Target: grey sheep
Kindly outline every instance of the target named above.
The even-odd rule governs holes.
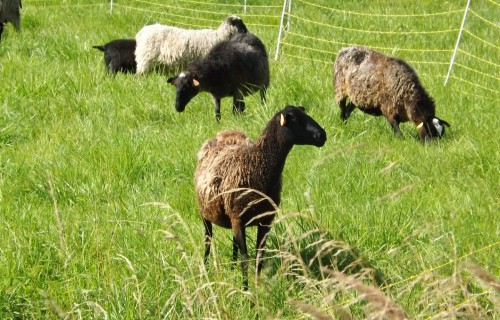
[[[125,73],[135,73],[136,71],[135,51],[136,45],[136,41],[133,39],[116,39],[118,40],[113,40],[101,46],[94,46],[92,47],[104,52],[104,61],[107,68],[108,72],[115,74],[119,71]]]
[[[224,131],[217,134],[216,138],[205,142],[198,154],[198,163],[195,175],[195,189],[200,210],[205,226],[205,263],[207,263],[210,251],[213,223],[224,228],[233,229],[233,261],[235,261],[239,250],[242,256],[241,265],[243,272],[243,287],[248,290],[248,257],[245,233],[246,227],[257,226],[256,260],[257,272],[261,273],[263,249],[275,215],[274,203],[277,207],[280,203],[280,196],[282,185],[282,173],[287,156],[294,145],[312,145],[320,147],[326,143],[326,132],[316,121],[306,114],[303,107],[287,106],[272,117],[256,142],[251,142],[244,133],[239,131]]]
[[[394,132],[397,136],[402,136],[399,126],[400,122],[412,121],[417,127],[419,137],[426,141],[434,137],[442,137],[445,131],[445,126],[450,126],[447,122],[435,116],[435,103],[421,84],[415,71],[405,62],[399,59],[387,56],[369,48],[361,46],[353,46],[339,50],[333,69],[334,75],[335,100],[339,105],[341,112],[341,120],[346,121],[355,107],[366,113],[376,116],[383,115],[391,125]]]
[[[147,73],[157,67],[164,71],[175,71],[180,68],[185,68],[188,63],[200,58],[204,55],[218,42],[228,39],[237,33],[246,33],[248,30],[240,17],[236,16],[228,16],[216,30],[208,29],[186,29],[158,24],[149,25],[142,28],[136,35],[137,47],[135,52],[137,65],[137,73],[142,74]]]
[[[174,77],[169,78],[168,82],[176,87],[176,98],[175,107],[178,112],[182,112],[190,100],[200,92],[206,91],[210,93],[214,99],[216,120],[220,120],[220,102],[222,97],[233,96],[233,112],[240,113],[244,111],[245,107],[243,97],[260,90],[261,101],[265,101],[265,94],[270,81],[269,76],[269,63],[265,46],[259,38],[250,33],[234,35],[231,39],[220,42],[211,49],[206,56],[190,64],[187,70]]]
[[[20,10],[18,9],[22,8],[22,4],[21,0],[0,0],[0,39],[1,41],[1,36],[4,28],[8,22],[12,23],[17,31],[19,31],[21,27],[21,23]]]

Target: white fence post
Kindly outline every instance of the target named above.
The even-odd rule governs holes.
[[[468,0],[467,3],[464,14],[461,26],[453,54],[451,60],[449,68],[444,84],[445,87],[447,83],[453,67],[454,62],[461,38],[465,24],[467,15],[469,8],[471,0]]]
[[[277,61],[279,52],[281,39],[284,26],[284,18],[286,9],[286,5],[288,0],[284,0],[281,18],[280,27],[277,42],[277,46],[275,56],[275,61]]]
[[[113,0],[110,0],[110,14],[112,14],[113,6]]]
[[[290,31],[291,25],[291,14],[292,0],[289,0],[288,3],[288,12],[287,27],[287,31]]]

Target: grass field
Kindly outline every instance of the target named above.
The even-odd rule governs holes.
[[[161,1],[165,8],[148,2],[116,1],[111,16],[108,1],[65,1],[23,1],[22,32],[16,34],[10,25],[4,31],[0,48],[0,319],[86,318],[110,319],[267,319],[317,319],[412,318],[498,318],[500,314],[500,156],[499,123],[500,7],[496,1],[472,2],[467,28],[449,84],[443,85],[463,15],[465,3],[426,1],[353,1],[332,6],[346,11],[326,10],[334,3],[327,0],[293,2],[290,33],[285,33],[278,60],[274,61],[282,1],[250,1],[246,16],[239,1],[203,5],[195,1]],[[231,231],[215,228],[213,249],[208,269],[203,265],[203,228],[194,195],[193,178],[197,152],[203,142],[221,130],[239,128],[256,139],[270,116],[287,104],[303,105],[328,133],[328,142],[321,148],[298,146],[291,152],[284,169],[282,203],[267,243],[265,270],[260,277],[250,276],[250,291],[241,291],[241,271],[231,266]],[[186,27],[215,28],[227,14],[237,13],[268,46],[272,78],[266,103],[262,106],[258,95],[247,97],[245,115],[233,116],[229,99],[222,99],[222,122],[214,121],[213,103],[208,94],[199,94],[181,114],[174,111],[174,90],[160,73],[141,77],[120,74],[113,78],[105,73],[101,53],[91,47],[116,38],[132,38],[143,25],[158,22]],[[437,105],[437,115],[451,124],[444,139],[425,145],[418,141],[413,124],[402,124],[403,139],[395,138],[386,120],[355,112],[344,126],[333,97],[332,62],[344,43],[366,44],[411,61]],[[255,229],[249,229],[249,251],[254,256]],[[455,12],[448,15],[419,16],[438,12]],[[384,279],[378,286],[371,278]],[[430,30],[428,34],[410,32]]]

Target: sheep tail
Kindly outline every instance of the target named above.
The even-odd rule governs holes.
[[[97,49],[104,52],[105,51],[104,46],[93,46],[93,48]]]

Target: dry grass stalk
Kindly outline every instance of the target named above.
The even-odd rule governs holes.
[[[132,280],[136,291],[131,294],[136,302],[138,313],[138,318],[141,319],[143,318],[142,315],[143,314],[142,309],[142,293],[137,274],[133,265],[131,261],[125,256],[121,254],[118,254],[116,259],[119,259],[125,262],[126,265],[131,273],[130,281],[131,280]]]
[[[379,171],[379,173],[384,174],[388,173],[391,170],[396,166],[397,162],[393,161],[388,164],[390,165],[388,165]]]
[[[492,288],[498,293],[500,293],[500,281],[496,279],[496,278],[481,267],[478,265],[470,263],[468,266],[470,270],[471,270],[473,274],[486,284]]]
[[[310,305],[296,300],[291,300],[291,303],[300,309],[301,311],[310,315],[316,319],[321,320],[333,320],[334,318]]]
[[[410,191],[417,185],[415,184],[410,184],[394,192],[381,197],[379,200],[383,200],[388,199],[393,200],[401,195]]]
[[[326,269],[325,271],[330,274],[341,284],[352,287],[358,291],[369,304],[380,312],[375,318],[386,318],[390,320],[400,320],[409,319],[403,310],[393,301],[385,295],[377,288],[363,284],[360,280],[354,277],[345,275],[340,272],[336,272]]]

